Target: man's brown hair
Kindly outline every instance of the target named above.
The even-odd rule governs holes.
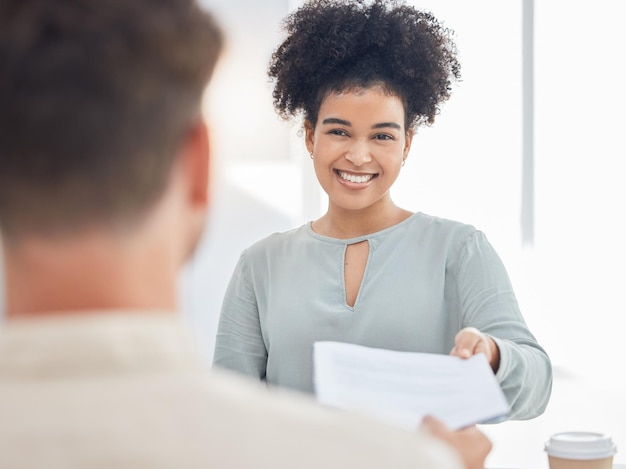
[[[221,32],[212,17],[192,0],[0,0],[0,228],[5,236],[26,232],[49,233],[73,230],[96,223],[114,223],[140,217],[162,192],[179,143],[192,121],[199,116],[202,93],[211,75],[222,44]]]

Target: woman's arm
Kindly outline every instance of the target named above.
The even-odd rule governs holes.
[[[226,291],[221,310],[218,326],[213,364],[261,380],[265,380],[267,360],[267,350],[262,335],[256,298],[247,261],[246,250],[241,255]]]
[[[500,258],[481,232],[477,231],[468,238],[461,251],[454,269],[460,316],[459,332],[452,353],[460,356],[468,354],[465,350],[470,349],[472,353],[485,353],[511,407],[509,419],[528,419],[538,416],[545,410],[551,393],[552,381],[552,369],[550,359],[528,328],[518,306],[508,275]]]

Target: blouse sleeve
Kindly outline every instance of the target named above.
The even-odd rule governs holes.
[[[256,297],[246,256],[246,250],[241,255],[228,285],[222,305],[218,326],[213,362],[215,366],[231,370],[263,381],[266,375],[267,351],[262,334]]]
[[[457,284],[459,299],[461,328],[472,326],[494,339],[500,351],[500,362],[496,377],[501,386],[510,406],[509,418],[522,420],[536,417],[544,412],[550,397],[552,385],[552,369],[549,357],[530,331],[521,313],[506,270],[501,260],[482,232],[476,230],[466,241],[461,251],[456,268]]]

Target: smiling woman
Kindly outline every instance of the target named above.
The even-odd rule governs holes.
[[[307,2],[288,17],[285,24],[288,37],[274,52],[268,73],[274,80],[274,103],[278,114],[287,119],[302,117],[307,147],[320,185],[328,196],[328,208],[321,217],[296,229],[267,237],[243,251],[224,297],[213,362],[275,385],[312,393],[312,344],[319,340],[334,340],[388,349],[458,355],[463,358],[484,352],[511,406],[510,419],[527,419],[541,414],[549,402],[552,378],[550,361],[529,330],[520,311],[504,265],[484,234],[472,226],[397,207],[389,194],[408,155],[416,128],[433,123],[442,103],[450,97],[450,84],[461,76],[451,32],[434,17],[397,1],[368,1],[316,0]]]
[[[406,219],[411,213],[394,206],[389,190],[398,177],[402,165],[409,152],[413,132],[404,128],[404,108],[399,98],[384,92],[380,85],[370,88],[341,93],[333,93],[324,99],[318,112],[318,124],[314,127],[307,120],[306,129],[306,145],[313,160],[316,175],[321,186],[329,198],[328,213],[312,223],[312,229],[319,234],[340,238],[351,238],[362,234],[363,226],[367,225],[370,232],[378,231]],[[350,220],[356,215],[355,232]]]

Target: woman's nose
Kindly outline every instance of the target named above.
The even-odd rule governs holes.
[[[358,142],[354,142],[347,151],[345,155],[345,159],[351,162],[353,165],[358,167],[363,165],[372,161],[372,157],[368,146],[366,143]]]

